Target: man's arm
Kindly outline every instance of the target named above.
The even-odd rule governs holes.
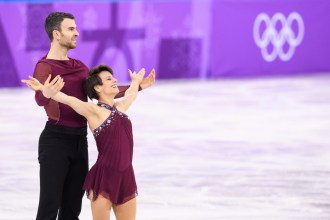
[[[125,93],[130,86],[131,85],[127,85],[123,86],[118,86],[119,92],[115,97],[116,98],[122,98],[125,94]],[[140,88],[139,86],[139,91],[142,90],[141,86]]]
[[[51,68],[48,64],[44,63],[38,63],[35,68],[33,76],[35,78],[41,83],[44,84],[44,83],[49,75],[51,74]],[[50,100],[50,98],[46,98],[42,93],[41,91],[36,91],[35,96],[36,103],[40,106],[45,106],[49,104]]]

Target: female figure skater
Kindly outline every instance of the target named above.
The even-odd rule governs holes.
[[[136,217],[136,202],[137,188],[132,164],[133,148],[133,138],[131,121],[125,113],[137,96],[139,85],[144,78],[145,70],[141,69],[138,73],[133,72],[129,70],[131,83],[122,100],[115,102],[114,98],[119,91],[116,79],[111,68],[105,65],[99,65],[92,69],[89,74],[84,83],[84,90],[89,98],[98,100],[97,104],[90,102],[84,102],[72,96],[68,96],[60,91],[64,84],[63,80],[60,76],[56,76],[51,82],[49,76],[43,85],[36,79],[32,77],[28,80],[21,80],[31,89],[37,91],[43,91],[45,97],[49,97],[58,102],[68,105],[78,113],[86,118],[95,138],[99,154],[96,162],[87,175],[83,188],[91,202],[92,215],[94,220],[110,220],[110,209],[113,208],[117,220],[134,220]],[[155,80],[155,72],[153,68],[151,72],[151,85]],[[52,87],[52,92],[48,89],[44,91],[43,87]]]

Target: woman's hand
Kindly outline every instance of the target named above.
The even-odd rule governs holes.
[[[130,70],[128,70],[130,75],[130,77],[132,81],[132,82],[136,82],[136,83],[140,84],[144,77],[145,73],[145,69],[143,67],[137,74],[135,71],[133,72]]]
[[[49,75],[49,76],[46,80],[44,84],[44,85],[42,92],[43,94],[46,98],[50,98],[58,93],[63,87],[65,83],[63,82],[63,78],[61,78],[58,74],[50,83],[50,79],[51,75]]]
[[[35,77],[29,76],[29,80],[21,80],[21,82],[25,83],[31,90],[36,91],[41,91],[46,98],[50,98],[56,94],[56,93],[62,89],[65,83],[63,82],[63,78],[62,78],[58,75],[51,81],[50,82],[51,75],[49,75],[44,84],[43,86]]]

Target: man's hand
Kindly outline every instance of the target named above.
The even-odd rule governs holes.
[[[21,82],[25,83],[31,90],[36,91],[42,91],[43,89],[43,85],[35,78],[31,76],[29,76],[29,80],[21,80]]]
[[[21,82],[25,83],[29,88],[35,91],[42,91],[43,95],[47,98],[51,98],[53,96],[59,91],[63,88],[64,84],[63,79],[58,75],[50,82],[51,75],[49,75],[43,86],[35,77],[29,76],[29,80],[21,80]]]
[[[155,75],[156,77],[155,71],[156,70],[152,69],[148,76],[141,81],[140,86],[143,89],[145,89],[151,86],[152,86],[155,81]]]

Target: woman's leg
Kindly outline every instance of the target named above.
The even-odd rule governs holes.
[[[89,196],[90,194],[91,205],[93,220],[109,220],[110,218],[110,213],[112,204],[109,199],[107,199],[101,195],[99,195],[97,199],[94,202],[93,199],[93,193],[91,189]]]
[[[136,198],[134,198],[121,205],[113,205],[113,209],[117,220],[135,220],[136,218]]]

